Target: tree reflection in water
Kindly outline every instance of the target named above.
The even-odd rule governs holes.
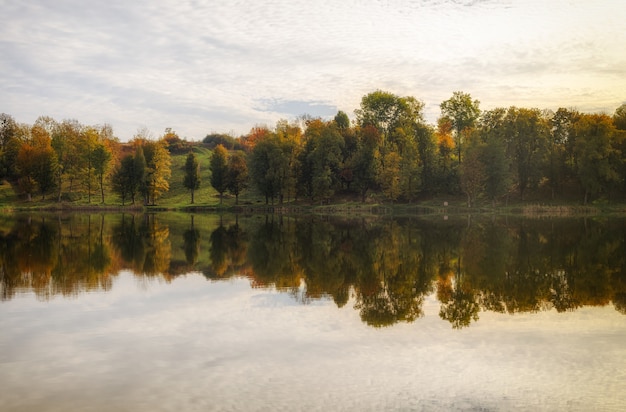
[[[612,302],[617,310],[626,315],[626,220],[548,219],[544,220],[480,218],[439,221],[415,218],[394,219],[370,217],[343,219],[315,216],[238,216],[143,214],[92,214],[88,215],[48,215],[5,217],[0,224],[0,287],[3,300],[11,299],[16,293],[31,291],[43,300],[55,295],[71,296],[86,291],[111,289],[113,277],[121,270],[130,270],[137,276],[171,281],[177,275],[199,272],[212,281],[238,276],[248,277],[252,287],[270,287],[290,293],[303,304],[318,299],[332,299],[339,308],[351,303],[366,324],[377,327],[413,321],[422,316],[424,299],[433,293],[440,302],[440,317],[456,328],[466,327],[478,319],[481,311],[512,313],[548,310],[567,311],[586,305],[606,305]]]

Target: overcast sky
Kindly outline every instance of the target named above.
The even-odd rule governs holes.
[[[303,113],[330,118],[340,109],[352,116],[363,95],[378,89],[423,100],[427,121],[434,123],[439,114],[439,104],[458,89],[481,101],[481,109],[512,105],[543,108],[573,107],[586,112],[604,111],[610,114],[626,100],[626,5],[624,0],[517,1],[513,0],[342,0],[323,1],[299,0],[214,1],[188,0],[93,0],[0,0],[3,21],[0,27],[0,111],[12,115],[18,122],[33,123],[39,115],[49,115],[60,121],[69,118],[91,125],[110,123],[120,140],[129,140],[140,128],[147,127],[157,137],[169,126],[187,140],[199,140],[211,132],[243,134],[259,123],[274,126],[277,119],[293,119]]]

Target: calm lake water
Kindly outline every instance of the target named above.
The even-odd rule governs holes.
[[[477,217],[381,218],[348,218],[162,214],[151,215],[109,214],[0,217],[0,411],[205,411],[470,410],[623,411],[626,405],[626,219],[533,219]]]

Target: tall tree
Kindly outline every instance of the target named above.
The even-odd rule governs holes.
[[[112,155],[110,151],[107,146],[103,143],[98,143],[94,149],[92,154],[93,164],[94,171],[97,178],[100,190],[101,196],[101,203],[105,204],[105,200],[104,185],[105,177],[108,173]]]
[[[441,113],[442,117],[449,119],[453,130],[459,163],[463,162],[461,157],[463,142],[465,136],[469,129],[473,128],[480,115],[479,100],[472,100],[470,94],[459,91],[455,91],[452,97],[440,104]]]
[[[373,126],[368,126],[361,129],[359,133],[359,138],[356,152],[349,160],[350,168],[352,172],[353,180],[353,184],[357,189],[361,196],[362,202],[365,202],[367,193],[376,187],[378,179],[380,164],[378,160],[380,154],[378,150],[380,139],[380,132]]]
[[[379,179],[380,181],[381,188],[386,197],[393,203],[399,197],[401,192],[400,179],[400,169],[401,157],[397,152],[393,151],[384,155],[384,158],[382,162],[382,166]]]
[[[248,185],[248,170],[244,152],[238,151],[231,154],[228,161],[228,175],[227,179],[228,183],[228,189],[230,193],[235,195],[235,204],[238,205],[238,199],[239,195]]]
[[[477,136],[471,136],[466,145],[466,153],[465,160],[460,166],[460,182],[461,188],[467,197],[467,206],[472,207],[478,195],[481,194],[484,188],[485,176],[485,168],[480,158],[483,147],[483,143],[479,140]]]
[[[626,103],[624,103],[617,108],[613,116],[613,121],[614,125],[617,130],[626,130]]]
[[[227,174],[228,176],[228,153],[224,146],[220,144],[214,150],[210,161],[211,181],[212,187],[219,193],[220,199],[220,204],[222,204],[223,194],[227,189],[228,185]]]
[[[385,91],[377,90],[364,96],[361,101],[360,109],[354,110],[357,117],[357,123],[362,127],[369,126],[373,126],[377,128],[381,134],[382,147],[384,148],[394,143],[393,131],[398,127],[403,125],[419,123],[423,121],[422,111],[425,104],[411,96],[401,97]]]
[[[145,170],[143,182],[141,189],[143,195],[145,204],[156,204],[156,201],[161,195],[169,190],[169,179],[171,176],[171,158],[165,141],[161,139],[157,141],[147,140],[139,138],[135,140],[135,144],[141,147],[145,161]]]
[[[318,119],[310,122],[305,134],[306,143],[300,155],[300,171],[299,180],[301,189],[310,200],[323,199],[332,196],[335,190],[339,185],[339,174],[342,167],[342,153],[344,145],[344,140],[337,127],[333,122],[326,122]]]
[[[289,165],[289,160],[288,153],[284,150],[280,140],[275,135],[258,142],[255,146],[250,155],[250,171],[252,182],[258,191],[265,196],[267,205],[271,199],[273,205],[275,198],[281,199],[281,194],[284,188],[284,171]]]
[[[87,127],[82,131],[78,145],[78,149],[80,154],[79,163],[81,165],[80,172],[81,180],[87,191],[88,203],[90,203],[93,190],[98,184],[96,177],[94,155],[97,146],[100,138],[98,130],[94,127]]]
[[[512,157],[516,171],[516,181],[520,194],[522,200],[524,200],[526,189],[530,186],[536,188],[541,178],[541,162],[545,155],[549,132],[549,125],[547,117],[538,109],[529,109],[512,107],[508,109],[506,117],[507,127],[508,150]]]
[[[344,112],[340,110],[339,110],[334,118],[334,121],[338,128],[342,130],[347,129],[350,127],[350,121],[348,115]]]
[[[575,149],[577,157],[578,171],[578,176],[584,191],[584,204],[588,202],[590,196],[607,191],[611,185],[619,180],[619,162],[623,161],[621,154],[616,147],[616,132],[612,120],[609,116],[601,114],[585,114],[580,117],[573,127],[576,135],[576,144]]]
[[[147,187],[145,183],[146,181],[147,165],[146,160],[143,149],[140,144],[136,148],[135,154],[133,158],[133,164],[130,183],[130,192],[132,204],[135,204],[135,197],[137,193],[147,193]]]
[[[191,204],[195,203],[194,202],[194,194],[196,190],[200,187],[201,179],[200,180],[199,164],[195,155],[191,150],[187,156],[184,169],[185,173],[183,184],[191,193]]]
[[[119,195],[122,201],[122,206],[124,206],[127,199],[133,191],[134,159],[133,155],[129,154],[124,157],[116,167],[111,175],[111,180],[112,190]],[[134,193],[133,195],[133,202],[134,200]],[[134,190],[136,191],[136,185]]]
[[[81,134],[83,127],[77,120],[65,120],[59,123],[52,133],[52,146],[56,154],[58,161],[58,167],[56,172],[57,198],[57,202],[61,201],[64,188],[64,182],[69,181],[69,188],[67,189],[71,193],[73,189],[73,181],[78,178],[81,165],[79,149],[80,149]]]
[[[478,132],[483,143],[480,152],[480,159],[484,167],[485,178],[484,185],[485,193],[495,207],[496,200],[506,194],[510,188],[511,184],[511,159],[507,156],[506,137],[506,109],[502,108],[497,108],[492,110],[484,112],[481,118]]]

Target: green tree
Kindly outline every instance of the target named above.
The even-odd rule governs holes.
[[[495,207],[496,200],[507,193],[511,184],[511,160],[507,157],[506,146],[506,129],[505,125],[506,109],[502,108],[497,108],[490,111],[483,112],[479,127],[479,134],[481,139],[484,144],[480,151],[480,159],[483,165],[485,174],[484,189],[485,193]]]
[[[395,141],[395,137],[393,131],[398,127],[423,122],[422,112],[424,103],[410,96],[404,97],[400,97],[391,93],[379,90],[366,95],[361,99],[360,109],[355,110],[358,125],[362,127],[369,126],[373,126],[378,129],[381,134],[381,146],[385,148],[389,147],[389,152]]]
[[[578,167],[578,177],[584,190],[584,203],[586,204],[590,196],[607,191],[612,183],[616,183],[619,179],[619,162],[623,161],[620,153],[616,148],[616,132],[611,118],[607,115],[589,114],[583,114],[574,125],[574,132],[576,136],[576,144],[575,149]]]
[[[396,201],[401,192],[400,179],[400,174],[401,156],[396,152],[390,152],[384,155],[382,167],[380,174],[380,184],[383,192],[388,199],[392,202]]]
[[[111,160],[112,156],[111,151],[102,143],[98,143],[94,149],[92,155],[93,166],[95,174],[97,178],[101,194],[101,203],[105,204],[105,196],[104,187],[105,177],[108,173]]]
[[[133,182],[134,168],[134,155],[128,154],[121,160],[120,164],[116,166],[111,176],[111,180],[112,190],[119,195],[122,201],[122,205],[124,206],[125,202],[131,195]],[[135,190],[136,192],[136,185]]]
[[[240,151],[238,151],[231,154],[228,161],[228,175],[227,179],[228,183],[228,189],[231,194],[235,195],[235,204],[238,205],[238,199],[239,195],[248,185],[248,168],[244,153]]]
[[[93,188],[97,186],[98,182],[96,178],[94,153],[96,148],[99,143],[99,134],[97,129],[93,127],[87,127],[82,130],[79,139],[80,139],[77,146],[80,156],[78,159],[78,163],[80,166],[80,179],[87,191],[88,203],[90,203],[93,190]]]
[[[50,145],[46,145],[45,147],[36,147],[34,155],[34,179],[37,183],[42,199],[45,199],[46,194],[52,192],[56,186],[56,182],[54,178],[58,165],[56,155]]]
[[[512,157],[516,173],[516,181],[522,201],[525,199],[525,192],[528,187],[537,187],[542,175],[541,170],[541,162],[545,158],[546,146],[549,134],[549,127],[547,119],[539,109],[530,109],[512,107],[508,109],[506,117],[507,127],[508,150]]]
[[[342,130],[347,129],[350,127],[350,121],[348,115],[344,112],[340,110],[340,112],[339,110],[334,118],[334,121],[338,128]]]
[[[484,190],[485,174],[485,167],[480,158],[484,146],[476,136],[472,136],[466,146],[466,151],[465,160],[460,166],[460,180],[461,188],[467,197],[467,206],[472,207],[477,197]]]
[[[15,150],[12,157],[11,155],[10,146],[14,145],[17,128],[17,124],[12,116],[1,112],[0,117],[0,178],[12,178],[14,174],[14,167],[16,151]]]
[[[220,143],[214,150],[210,161],[211,181],[212,187],[219,193],[220,199],[220,204],[222,204],[223,193],[227,190],[228,184],[228,152]]]
[[[136,148],[135,154],[133,160],[133,164],[130,183],[130,192],[132,204],[135,204],[135,197],[137,193],[147,193],[147,188],[148,187],[144,188],[146,180],[147,166],[146,160],[143,149],[140,144]]]
[[[366,126],[360,130],[358,143],[356,151],[349,161],[353,179],[353,184],[359,192],[363,203],[365,202],[368,191],[376,188],[380,164],[378,160],[379,155],[378,146],[380,139],[380,134],[374,126]]]
[[[568,174],[567,147],[568,139],[571,135],[571,122],[569,118],[569,111],[560,107],[549,119],[550,132],[548,136],[544,162],[544,175],[551,190],[551,196],[553,200],[555,195],[564,185]]]
[[[327,198],[333,195],[335,190],[340,184],[339,174],[342,167],[342,155],[344,144],[343,138],[334,122],[324,122],[317,119],[310,122],[305,133],[306,144],[300,154],[300,172],[299,179],[301,189],[310,200]]]
[[[626,130],[626,103],[624,103],[617,108],[613,116],[613,121],[614,125],[617,130]]]
[[[285,187],[285,177],[289,168],[289,163],[291,156],[290,149],[294,143],[283,142],[275,135],[263,139],[257,142],[252,151],[250,157],[250,172],[254,186],[265,197],[267,205],[271,199],[272,205],[277,196],[282,203],[282,197]]]
[[[459,91],[455,91],[452,97],[440,104],[441,116],[449,120],[451,124],[454,136],[458,159],[459,163],[462,163],[461,156],[464,137],[469,129],[473,128],[480,115],[479,100],[472,100],[470,94]]]
[[[185,170],[185,174],[183,182],[184,187],[191,191],[191,204],[195,203],[194,202],[194,194],[196,190],[200,187],[201,179],[200,180],[199,164],[195,155],[192,151],[187,154],[184,170]]]
[[[58,167],[56,171],[56,183],[58,191],[57,196],[57,201],[61,201],[63,190],[63,183],[69,180],[69,187],[68,192],[71,193],[73,189],[73,183],[78,178],[81,165],[81,156],[80,152],[81,142],[81,134],[83,127],[77,120],[65,120],[59,123],[52,133],[52,146],[56,154],[58,161]]]

